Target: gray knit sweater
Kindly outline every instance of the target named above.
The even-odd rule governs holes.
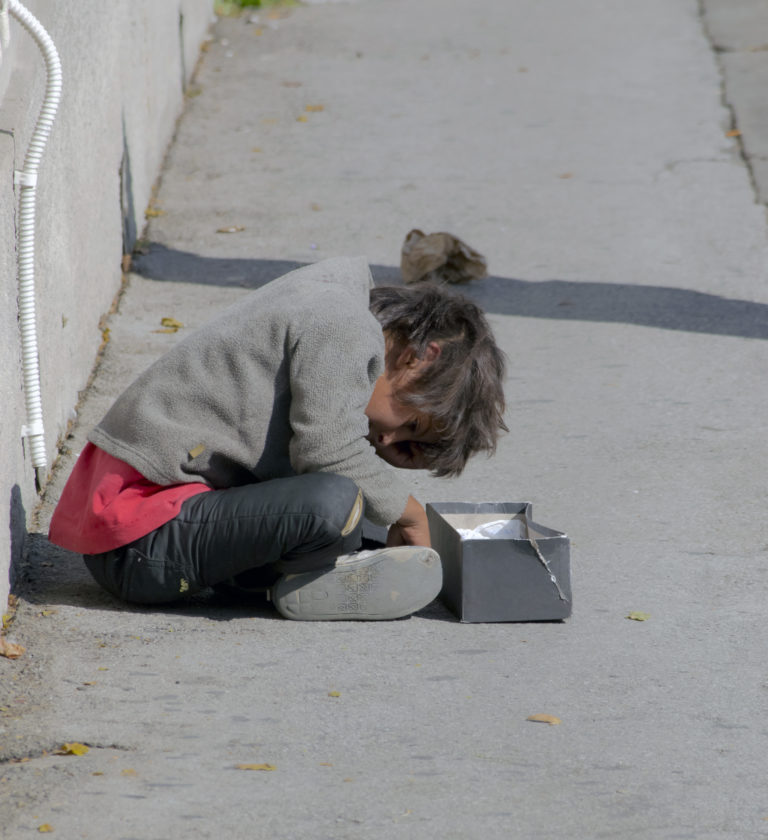
[[[364,413],[375,382],[384,369],[384,340],[380,324],[368,310],[371,274],[364,258],[335,258],[298,269],[253,292],[203,326],[154,363],[120,397],[89,437],[95,445],[134,467],[149,480],[162,485],[201,481],[217,489],[315,471],[332,472],[351,478],[362,488],[367,502],[366,515],[374,524],[391,524],[402,515],[410,491],[395,470],[378,457],[366,438],[368,423]]]

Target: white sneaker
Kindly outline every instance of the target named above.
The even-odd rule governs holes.
[[[329,569],[283,575],[272,588],[271,598],[278,611],[286,618],[296,620],[389,620],[409,615],[424,607],[437,597],[442,587],[442,569],[439,556],[434,550],[424,547],[405,546],[356,552],[338,557],[335,566]]]

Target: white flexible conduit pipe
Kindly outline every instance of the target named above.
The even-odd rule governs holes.
[[[15,172],[15,185],[20,189],[18,232],[18,280],[19,314],[22,348],[23,381],[26,401],[27,423],[22,429],[22,436],[27,437],[38,486],[43,482],[38,470],[46,471],[47,461],[43,421],[36,323],[34,273],[35,251],[35,211],[37,174],[45,146],[53,124],[61,95],[62,81],[61,65],[56,47],[47,32],[33,15],[17,0],[8,0],[9,13],[28,31],[42,52],[46,67],[47,79],[44,99],[24,161],[23,169]]]

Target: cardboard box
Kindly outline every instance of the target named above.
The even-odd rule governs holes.
[[[448,502],[426,504],[432,545],[442,559],[444,580],[441,598],[462,622],[515,622],[561,620],[571,615],[570,544],[566,535],[533,522],[531,518],[531,504],[527,502]],[[457,529],[472,529],[497,520],[517,520],[519,537],[462,539]]]

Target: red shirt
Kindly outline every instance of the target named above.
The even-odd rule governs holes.
[[[49,530],[49,540],[55,544],[71,551],[84,554],[99,554],[127,544],[149,533],[175,517],[186,499],[212,489],[203,483],[192,483],[163,486],[152,483],[127,463],[113,457],[89,442],[81,453],[65,486],[52,518]]]

